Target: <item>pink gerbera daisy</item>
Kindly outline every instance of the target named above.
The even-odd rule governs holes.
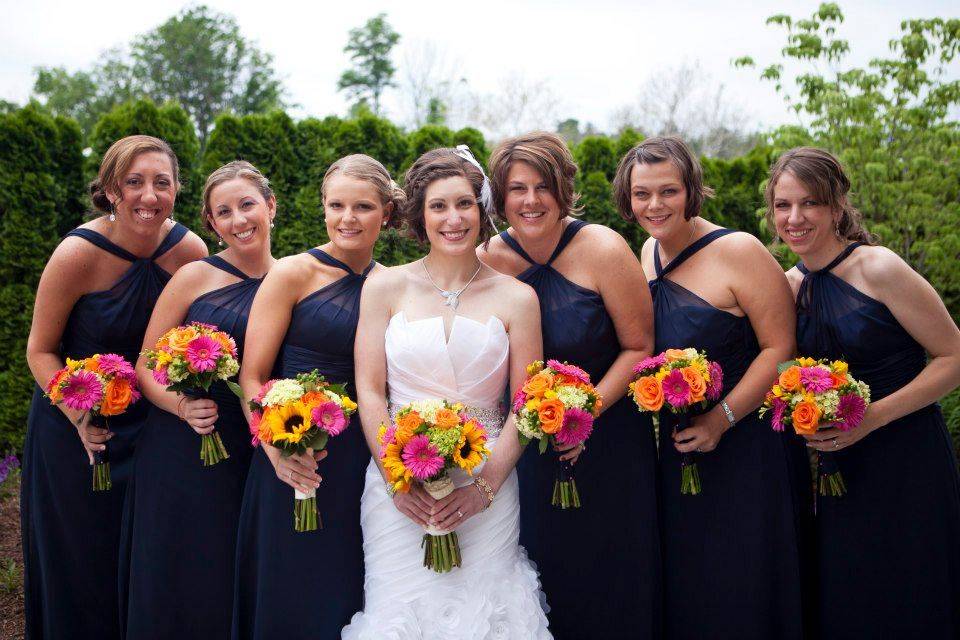
[[[187,347],[186,355],[190,368],[198,372],[203,372],[217,369],[217,360],[221,353],[222,348],[219,342],[208,336],[199,336],[190,341]]]
[[[252,436],[251,445],[255,447],[259,444],[259,428],[262,417],[261,411],[251,411],[251,416],[249,424],[249,430]]]
[[[722,368],[717,362],[711,361],[708,368],[710,378],[710,382],[707,388],[706,393],[707,398],[711,401],[715,401],[719,399],[722,393],[723,387],[723,373]]]
[[[411,473],[413,477],[422,480],[426,480],[437,474],[443,467],[443,459],[436,448],[429,443],[428,437],[424,434],[412,437],[405,447],[401,456],[404,464]]]
[[[347,426],[347,421],[342,409],[338,404],[332,401],[328,401],[313,408],[311,415],[312,421],[321,429],[331,436],[339,435]]]
[[[773,398],[772,403],[772,426],[775,431],[782,432],[784,428],[783,418],[787,407],[787,402],[779,398]]]
[[[560,362],[556,360],[547,360],[547,367],[548,367],[558,374],[565,375],[585,383],[589,383],[589,375],[582,369],[576,366]]]
[[[829,371],[818,366],[811,367],[802,367],[800,370],[800,384],[808,391],[814,393],[821,393],[830,389],[833,387],[833,381]]]
[[[129,380],[131,375],[135,378],[135,372],[133,368],[127,360],[121,356],[116,354],[102,354],[99,359],[99,369],[103,374],[108,375],[116,374]]]
[[[655,356],[645,358],[636,365],[634,366],[633,373],[640,374],[649,370],[658,368],[664,364],[665,364],[666,360],[665,354],[662,353]]]
[[[152,370],[152,374],[155,381],[159,384],[165,386],[170,386],[170,381],[167,372],[167,368],[158,369]]]
[[[519,413],[524,406],[526,402],[526,394],[523,392],[522,387],[518,388],[513,400],[513,413]]]
[[[89,371],[80,370],[69,377],[62,391],[63,402],[70,408],[81,411],[89,411],[102,400],[104,391],[103,385],[97,375]]]
[[[585,441],[590,435],[592,431],[593,417],[589,412],[578,408],[567,408],[564,413],[563,423],[560,430],[556,434],[556,439],[559,444],[568,445],[578,444]]]
[[[848,431],[856,427],[862,422],[867,404],[861,396],[854,394],[847,394],[840,398],[835,414],[837,428],[843,431]]]
[[[662,386],[665,400],[674,408],[681,408],[689,405],[691,396],[689,383],[683,377],[681,370],[674,369],[662,379]]]

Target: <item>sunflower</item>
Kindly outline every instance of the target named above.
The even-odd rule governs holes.
[[[483,461],[490,453],[486,446],[487,437],[484,429],[474,420],[470,420],[463,425],[461,440],[453,452],[453,460],[455,464],[472,475],[473,469]]]
[[[403,446],[396,443],[392,443],[385,446],[381,457],[383,466],[388,476],[388,480],[393,486],[396,491],[405,492],[409,490],[412,479],[412,473],[406,466],[402,460]]]
[[[284,442],[297,443],[303,438],[304,434],[312,428],[310,407],[299,401],[296,401],[271,408],[263,414],[261,430],[265,427],[270,434],[272,443],[276,444]]]

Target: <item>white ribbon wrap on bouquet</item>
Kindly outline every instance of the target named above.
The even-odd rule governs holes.
[[[439,500],[451,494],[455,488],[453,481],[445,471],[442,476],[436,480],[432,481],[424,481],[423,485],[428,494],[436,500]],[[429,525],[424,528],[427,534],[434,536],[441,536],[450,532]]]
[[[314,489],[309,490],[307,493],[300,492],[300,491],[295,489],[295,500],[303,500],[316,497],[316,490]]]

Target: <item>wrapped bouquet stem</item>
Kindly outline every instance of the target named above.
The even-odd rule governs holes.
[[[110,446],[108,441],[105,445],[104,451],[93,451],[93,466],[92,491],[104,491],[112,488],[112,481],[110,465],[109,452]],[[101,415],[93,414],[90,418],[89,425],[104,429],[109,430],[107,418]]]
[[[201,442],[200,457],[203,466],[211,466],[221,461],[230,457],[229,453],[224,445],[219,432],[215,429],[209,433],[201,435]],[[207,390],[201,388],[199,389],[188,389],[183,391],[184,395],[192,399],[211,399],[211,393]]]
[[[700,477],[696,461],[692,452],[682,452],[680,456],[681,482],[681,495],[698,495],[701,491]],[[690,426],[690,416],[686,413],[678,415],[678,421],[673,430],[673,436]]]
[[[422,545],[424,549],[424,566],[435,570],[440,573],[449,572],[452,568],[461,566],[461,558],[458,538],[455,531],[448,532],[433,526],[428,526],[422,540]],[[436,500],[440,500],[451,494],[455,488],[453,481],[444,470],[437,478],[423,482],[423,486],[427,493]]]

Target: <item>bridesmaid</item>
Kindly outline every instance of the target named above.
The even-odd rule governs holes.
[[[664,570],[664,627],[667,638],[797,638],[803,635],[801,556],[803,497],[809,493],[809,469],[801,439],[773,431],[755,412],[776,375],[777,364],[793,355],[795,321],[788,284],[775,260],[755,237],[719,227],[700,216],[701,204],[713,192],[703,184],[701,167],[686,145],[676,137],[654,137],[633,148],[620,162],[615,181],[616,202],[623,217],[637,221],[651,236],[643,246],[641,260],[653,294],[656,330],[656,350],[691,347],[701,349],[724,369],[724,394],[720,403],[693,419],[690,427],[671,435],[675,420],[666,412],[661,414],[660,444]],[[680,453],[694,453],[702,483],[701,495],[681,495]]]
[[[768,217],[780,239],[803,260],[786,274],[797,296],[799,354],[847,360],[852,375],[870,385],[872,400],[859,427],[846,433],[830,428],[808,438],[813,449],[832,453],[843,475],[848,492],[842,497],[818,497],[818,582],[815,591],[820,612],[818,638],[960,638],[960,483],[956,460],[937,400],[960,385],[960,332],[933,288],[891,250],[876,245],[862,226],[862,216],[849,202],[850,182],[837,158],[817,148],[796,148],[782,155],[772,167],[766,193]]]
[[[154,380],[142,356],[137,367],[143,394],[153,403],[143,427],[136,453],[133,480],[128,492],[122,532],[121,577],[121,618],[125,620],[126,639],[165,637],[213,639],[230,637],[236,532],[244,484],[250,461],[249,431],[239,399],[221,382],[211,387],[212,399],[193,399],[168,391]],[[265,274],[273,264],[270,235],[277,204],[267,179],[248,162],[234,160],[212,173],[204,186],[202,214],[205,226],[227,247],[218,254],[186,266],[174,276],[159,299],[144,338],[143,349],[151,349],[160,335],[177,326],[196,321],[215,325],[235,338],[241,359],[249,309]],[[203,467],[199,457],[201,436],[216,428],[230,457],[210,467]]]
[[[557,638],[654,638],[660,635],[660,558],[657,505],[655,440],[650,420],[639,416],[625,394],[635,364],[652,352],[653,338],[651,302],[640,265],[624,239],[609,228],[571,217],[578,209],[573,183],[577,168],[564,141],[552,133],[533,133],[503,141],[491,155],[490,166],[494,206],[511,226],[477,251],[481,259],[493,268],[531,285],[539,295],[545,356],[578,364],[589,373],[605,403],[584,454],[582,446],[559,452],[559,459],[574,462],[582,508],[563,511],[549,504],[558,463],[556,454],[540,455],[536,447],[527,447],[518,465],[521,507],[521,542],[540,571],[543,588],[550,605],[550,629]]]
[[[278,449],[267,445],[254,452],[241,509],[237,548],[237,567],[232,638],[336,638],[355,612],[363,608],[363,582],[364,578],[360,506],[366,468],[370,457],[359,421],[354,419],[348,429],[315,458],[307,455],[280,458]],[[335,162],[328,170],[321,186],[329,243],[280,260],[271,271],[254,300],[247,335],[257,339],[249,341],[240,378],[246,397],[254,397],[271,377],[291,377],[317,368],[330,382],[348,383],[348,392],[355,396],[353,352],[361,289],[368,274],[383,269],[371,259],[380,230],[398,219],[392,215],[403,200],[403,193],[378,161],[364,155],[350,155]],[[321,471],[326,484],[317,491],[317,504],[324,528],[303,534],[293,531],[293,491],[321,487],[317,461],[326,458]]]
[[[164,141],[139,134],[118,140],[106,151],[90,191],[94,206],[104,214],[68,233],[49,259],[39,283],[27,351],[27,361],[39,386],[34,390],[24,448],[21,502],[21,522],[24,559],[25,627],[26,637],[110,640],[118,637],[117,556],[123,499],[134,445],[148,402],[136,403],[126,415],[110,420],[110,432],[89,426],[89,420],[64,406],[52,407],[41,390],[69,356],[76,359],[113,351],[135,362],[154,303],[171,274],[186,263],[207,255],[202,240],[171,219],[179,184],[177,157]],[[113,489],[94,493],[91,489],[92,452],[105,450],[109,443]]]

